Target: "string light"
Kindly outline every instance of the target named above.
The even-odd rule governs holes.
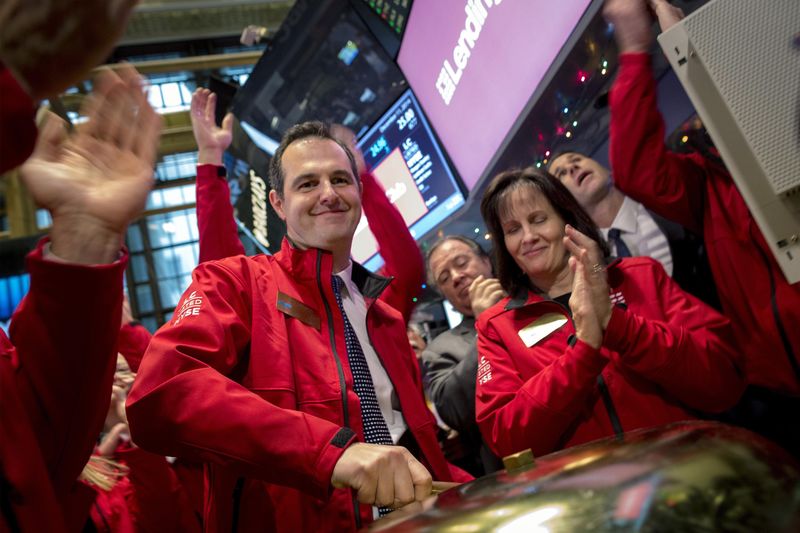
[[[687,141],[688,143],[689,137],[686,135],[685,135],[681,137],[681,143],[685,144]]]
[[[486,233],[484,237],[486,241],[491,239],[491,236],[488,232],[487,235]]]
[[[607,73],[607,69],[605,68],[604,67],[601,71],[601,75],[604,75],[604,77]]]
[[[416,303],[418,300],[418,298],[417,297],[413,297],[412,300],[412,302]]]
[[[537,168],[541,168],[542,163],[541,162],[537,162],[536,165]]]
[[[478,234],[480,231],[480,230],[477,226],[474,230],[474,233]]]
[[[572,122],[572,126],[575,127],[577,127],[578,123],[578,121],[576,120]]]
[[[572,135],[571,131],[567,131],[565,134],[566,139],[567,138],[571,138]]]
[[[566,114],[569,112],[569,108],[565,106],[563,109],[563,113]]]
[[[424,289],[422,290],[427,289],[427,284],[425,283],[424,282],[421,286],[421,288]]]
[[[551,153],[550,150],[546,150],[545,155],[544,153],[545,157],[549,157]]]

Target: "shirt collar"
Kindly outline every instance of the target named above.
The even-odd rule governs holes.
[[[639,204],[630,198],[625,196],[622,204],[614,220],[609,228],[603,228],[602,230],[606,236],[610,228],[617,228],[623,233],[627,233],[634,234],[638,232],[638,224],[637,217]]]
[[[358,288],[355,285],[352,279],[353,268],[353,264],[350,259],[346,268],[339,272],[333,274],[341,278],[343,282],[348,295],[353,294],[354,290],[358,292]]]

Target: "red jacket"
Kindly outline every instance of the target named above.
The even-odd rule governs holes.
[[[667,151],[664,145],[664,125],[657,109],[655,84],[652,76],[649,54],[622,54],[620,58],[620,70],[610,97],[611,112],[610,149],[613,174],[616,185],[627,194],[662,216],[678,223],[704,237],[710,264],[724,313],[730,318],[737,344],[745,354],[746,373],[750,382],[795,395],[800,394],[800,284],[790,285],[781,271],[737,188],[725,169],[698,154],[680,155]]]
[[[152,336],[144,326],[137,322],[130,322],[121,326],[119,335],[118,348],[119,353],[123,355],[131,370],[135,373],[137,371],[150,340]]]
[[[620,260],[608,268],[611,299],[616,302],[599,351],[572,336],[575,329],[565,306],[532,293],[525,300],[506,298],[480,315],[477,326],[479,358],[476,407],[477,422],[486,440],[496,453],[502,456],[530,448],[536,456],[625,431],[694,418],[692,410],[721,411],[736,403],[745,385],[738,369],[739,358],[729,341],[730,324],[727,319],[696,298],[682,291],[657,261],[645,257]],[[548,335],[542,329],[549,318],[566,319],[564,324]],[[541,334],[528,337],[528,348],[522,330],[538,321]]]
[[[116,347],[122,304],[122,276],[128,257],[109,265],[91,266],[58,263],[42,258],[43,241],[28,257],[27,267],[31,277],[30,290],[14,314],[10,329],[10,340],[0,332],[0,497],[3,511],[0,515],[0,531],[80,531],[87,517],[94,491],[76,480],[92,452],[106,415],[116,360]]]
[[[362,439],[359,401],[354,392],[345,349],[343,322],[332,291],[332,254],[319,250],[300,251],[285,242],[276,256],[234,257],[202,264],[193,272],[193,280],[171,322],[160,329],[153,338],[128,399],[128,416],[135,443],[154,452],[207,461],[205,527],[210,531],[344,531],[357,529],[353,491],[331,488],[332,470],[348,444]],[[436,479],[454,479],[436,440],[436,423],[423,400],[419,372],[406,338],[401,315],[377,298],[388,282],[354,264],[353,279],[360,287],[368,306],[367,325],[374,346],[394,386],[406,422],[421,451],[420,458]],[[360,505],[360,521],[369,522],[372,508]]]
[[[198,532],[201,530],[199,521],[191,509],[187,495],[181,483],[165,457],[152,454],[136,447],[131,446],[129,442],[123,442],[116,449],[113,459],[128,467],[128,473],[116,483],[110,491],[97,491],[97,497],[92,508],[91,517],[96,529],[100,533],[150,532],[157,533],[175,532],[186,533]]]
[[[35,119],[36,106],[34,102],[16,81],[10,71],[0,63],[0,174],[22,164],[32,154],[37,134]]]
[[[399,311],[407,323],[415,306],[413,298],[421,293],[421,287],[425,277],[424,260],[399,211],[389,200],[375,177],[368,171],[361,175],[363,207],[369,226],[379,245],[379,251],[385,262],[382,274],[395,279],[381,296],[382,300]],[[196,194],[200,252],[199,256],[200,262],[244,254],[245,250],[238,238],[238,232],[229,198],[230,192],[225,178],[218,176],[218,166],[206,164],[197,166],[197,177]]]

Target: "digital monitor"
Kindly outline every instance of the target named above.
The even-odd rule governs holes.
[[[497,0],[437,0],[413,2],[406,26],[397,61],[469,191],[475,186],[592,0],[527,0],[523,1]]]
[[[313,2],[296,2],[271,44],[251,73],[245,85],[239,89],[233,103],[233,111],[252,140],[265,152],[273,154],[285,130],[298,123],[314,120],[345,125],[357,133],[365,131],[408,86],[393,59],[385,51],[347,0],[321,0]]]
[[[412,91],[408,89],[377,122],[359,139],[359,147],[363,153],[367,165],[383,187],[390,200],[400,211],[413,237],[418,240],[466,203],[465,198],[454,175]],[[384,263],[377,252],[377,243],[367,225],[366,217],[362,217],[355,234],[352,250],[352,258],[374,271]]]

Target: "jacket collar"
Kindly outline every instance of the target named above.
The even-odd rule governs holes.
[[[509,299],[504,308],[506,310],[510,310],[517,309],[533,302],[546,300],[540,294],[521,288],[514,296]]]
[[[284,237],[280,251],[275,254],[275,259],[283,269],[291,274],[293,278],[303,282],[311,282],[316,280],[318,261],[320,274],[323,279],[330,279],[333,274],[333,257],[331,252],[325,250],[313,248],[303,250],[295,246],[288,237]],[[374,274],[358,263],[352,262],[352,280],[364,297],[374,299],[378,297],[393,279]]]
[[[475,318],[472,316],[467,316],[465,315],[462,321],[456,326],[451,330],[454,334],[461,335],[465,335],[471,333],[475,334]]]
[[[504,308],[506,310],[517,309],[526,305],[543,301],[549,301],[548,298],[538,293],[522,288],[514,296],[509,299]],[[621,282],[621,274],[619,270],[619,266],[621,259],[617,258],[607,265],[606,270],[608,277],[608,286],[615,289]]]

